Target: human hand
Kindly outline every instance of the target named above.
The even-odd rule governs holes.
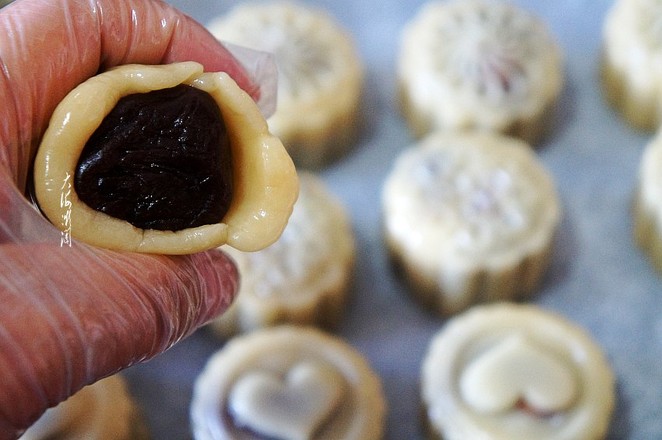
[[[67,398],[85,385],[128,366],[155,356],[227,308],[236,292],[238,276],[235,267],[225,255],[215,251],[180,257],[170,257],[110,252],[63,239],[62,233],[45,220],[24,196],[32,158],[52,112],[59,101],[77,85],[102,70],[126,63],[159,64],[188,60],[201,62],[207,71],[227,71],[243,89],[256,98],[260,88],[230,54],[197,23],[159,0],[20,0],[0,10],[0,142],[0,330],[0,369],[4,372],[0,387],[0,439],[12,438],[36,420],[45,409]]]

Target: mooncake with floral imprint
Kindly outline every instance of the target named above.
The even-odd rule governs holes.
[[[476,302],[527,298],[537,289],[549,264],[555,235],[561,216],[560,202],[553,179],[529,145],[520,140],[492,133],[458,133],[436,132],[404,150],[396,160],[385,181],[382,196],[384,236],[390,255],[410,285],[410,291],[432,310],[442,313],[455,313]]]
[[[444,1],[434,0],[425,4],[407,24],[402,32],[398,60],[398,78],[400,102],[403,114],[415,136],[422,136],[437,129],[474,129],[494,131],[522,138],[534,146],[553,124],[552,118],[564,81],[562,53],[559,46],[544,23],[531,13],[508,2],[483,0],[460,0]]]
[[[329,329],[334,328],[343,315],[353,274],[355,255],[355,238],[347,209],[339,198],[334,195],[318,175],[305,171],[299,173],[300,192],[287,226],[277,242],[258,252],[242,252],[226,246],[222,248],[235,260],[242,279],[240,289],[235,302],[224,314],[212,321],[211,328],[222,337],[284,323],[315,325]]]
[[[228,13],[213,20],[207,27],[219,40],[273,53],[279,73],[278,96],[276,112],[268,119],[270,129],[280,138],[299,167],[319,168],[343,156],[354,144],[362,126],[363,117],[361,103],[364,73],[364,66],[352,37],[337,20],[324,10],[293,1],[272,1],[268,2],[251,2],[238,5]]]

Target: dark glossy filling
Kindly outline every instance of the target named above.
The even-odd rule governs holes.
[[[182,229],[220,222],[229,208],[232,197],[232,169],[231,150],[226,128],[217,104],[208,93],[187,85],[180,85],[172,88],[131,95],[122,98],[89,139],[82,152],[75,171],[74,185],[78,197],[91,208],[126,221],[139,228],[176,231]]]
[[[551,418],[555,415],[559,413],[558,411],[546,411],[537,409],[524,400],[525,399],[520,398],[515,405],[518,410],[522,411],[531,416],[537,418]]]

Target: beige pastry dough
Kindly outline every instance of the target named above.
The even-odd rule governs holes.
[[[279,140],[269,133],[266,123],[252,99],[225,73],[204,73],[201,65],[192,61],[159,66],[129,65],[118,67],[91,78],[74,89],[56,108],[38,151],[34,167],[34,185],[36,198],[42,211],[59,229],[68,231],[73,238],[101,247],[149,253],[185,254],[213,248],[226,243],[236,248],[251,251],[263,248],[277,239],[285,226],[296,198],[298,185],[294,166]],[[186,84],[209,93],[218,104],[228,131],[232,151],[234,190],[230,209],[221,222],[177,231],[166,231],[138,228],[126,221],[107,215],[88,206],[79,199],[69,183],[73,177],[79,156],[89,137],[122,96],[173,87],[180,84]]]
[[[662,37],[661,26],[662,4],[655,0],[616,0],[607,13],[603,27],[603,44],[602,77],[604,91],[608,99],[621,113],[626,120],[639,129],[652,130],[659,126],[662,115]]]
[[[505,133],[535,143],[550,126],[550,117],[563,85],[562,55],[559,47],[545,25],[538,18],[514,5],[504,1],[464,0],[444,1],[432,0],[425,4],[403,30],[398,61],[398,80],[402,111],[412,130],[419,137],[436,129],[483,129]]]
[[[477,307],[454,318],[432,340],[423,363],[421,385],[428,426],[432,438],[451,440],[481,439],[490,440],[595,440],[605,438],[614,404],[614,376],[602,352],[585,331],[561,317],[532,305],[519,305],[503,303]]]
[[[239,5],[227,14],[212,21],[207,27],[219,40],[273,53],[279,73],[278,98],[276,111],[268,120],[269,128],[282,140],[298,167],[318,168],[339,157],[351,147],[360,129],[361,107],[364,67],[350,35],[328,13],[293,1],[272,1],[259,3],[251,2]]]
[[[360,354],[340,339],[312,328],[285,326],[261,330],[233,339],[210,359],[195,384],[191,412],[192,425],[196,440],[222,439],[243,440],[259,436],[292,440],[368,440],[382,438],[385,404],[380,381]]]
[[[118,375],[114,375],[84,388],[64,402],[49,410],[31,427],[21,436],[21,440],[144,440],[149,438],[148,432],[139,409],[129,394],[124,379]]]
[[[278,241],[260,252],[247,253],[224,247],[227,253],[233,257],[242,276],[242,281],[239,294],[230,309],[211,323],[211,327],[223,337],[236,333],[284,323],[306,324],[333,327],[342,316],[353,271],[355,248],[354,235],[347,211],[340,201],[333,195],[319,177],[309,172],[299,173],[300,193],[287,226]]]
[[[413,286],[412,292],[433,309],[443,313],[454,313],[475,302],[524,297],[535,290],[548,265],[556,229],[560,220],[560,203],[552,177],[544,168],[528,145],[518,140],[490,133],[434,133],[402,152],[385,181],[382,196],[385,239],[391,254]]]

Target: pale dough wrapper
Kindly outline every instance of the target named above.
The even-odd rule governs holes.
[[[87,386],[57,406],[50,409],[32,426],[21,436],[21,440],[146,440],[150,437],[140,409],[128,392],[125,380],[119,375],[114,375]]]
[[[494,131],[518,137],[534,145],[552,124],[551,117],[564,83],[562,54],[559,46],[543,22],[532,14],[508,2],[477,0],[446,1],[432,0],[423,5],[415,17],[403,28],[398,59],[398,78],[401,109],[415,136],[422,136],[436,129],[474,129]]]
[[[265,327],[288,323],[315,325],[332,329],[340,319],[344,311],[353,270],[356,244],[348,213],[342,202],[333,195],[319,176],[310,172],[299,172],[300,192],[287,226],[278,241],[261,251],[248,253],[224,246],[223,248],[235,261],[242,278],[241,286],[236,300],[229,309],[210,324],[212,329],[223,338],[238,332],[246,332]]]
[[[268,127],[257,106],[250,97],[225,73],[204,73],[201,65],[193,61],[160,66],[126,65],[113,69],[91,78],[74,89],[56,108],[36,156],[34,168],[34,183],[35,195],[41,209],[53,224],[76,239],[97,246],[111,249],[166,254],[188,254],[213,248],[226,243],[238,249],[252,251],[263,248],[276,240],[285,226],[298,192],[298,182],[294,166],[282,143],[268,131]],[[220,223],[173,231],[137,228],[128,222],[94,210],[79,199],[71,183],[80,154],[90,136],[123,96],[170,88],[181,84],[186,84],[209,93],[217,103],[226,126],[232,151],[233,193],[230,209]]]
[[[601,349],[582,328],[558,315],[535,306],[503,303],[476,307],[450,320],[431,341],[422,366],[421,389],[427,427],[431,439],[458,440],[477,439],[496,440],[599,440],[606,436],[615,402],[614,375]]]
[[[222,349],[212,356],[195,383],[190,413],[195,440],[248,440],[256,437],[310,440],[374,440],[382,438],[385,413],[385,401],[380,380],[361,354],[339,338],[313,328],[297,326],[284,326],[260,330],[233,339]]]
[[[616,0],[607,13],[603,26],[602,82],[604,91],[609,102],[620,112],[624,119],[637,128],[647,130],[654,130],[659,126],[662,114],[662,3],[655,0]]]
[[[354,143],[362,125],[361,102],[364,74],[364,67],[351,36],[334,18],[322,10],[310,7],[300,2],[276,0],[265,2],[250,2],[238,5],[227,14],[216,18],[207,27],[219,40],[273,53],[279,74],[277,110],[268,120],[269,128],[282,140],[298,167],[319,168],[341,157]]]
[[[548,266],[561,213],[560,201],[551,175],[544,167],[528,144],[514,138],[488,133],[455,133],[437,132],[404,150],[397,159],[384,184],[382,196],[385,241],[392,256],[412,286],[411,292],[434,310],[443,313],[455,313],[476,302],[524,298],[536,290]]]

